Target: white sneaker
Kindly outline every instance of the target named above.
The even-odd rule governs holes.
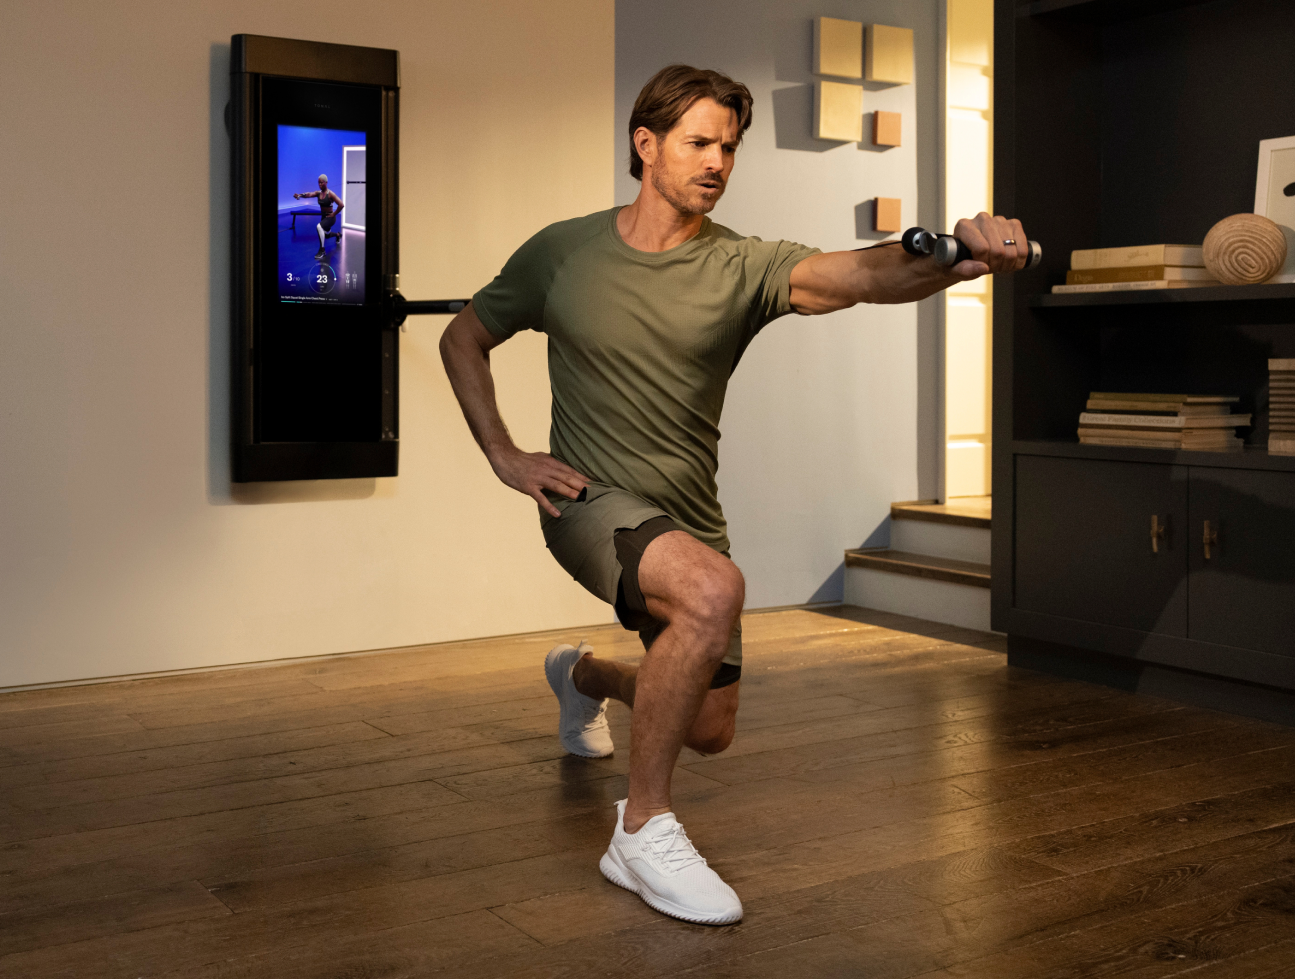
[[[612,755],[614,748],[605,714],[608,700],[600,701],[582,694],[576,689],[573,679],[573,671],[577,662],[593,648],[582,642],[578,649],[564,643],[555,647],[546,656],[545,667],[546,678],[560,704],[559,735],[561,743],[569,753],[586,758],[599,758]]]
[[[633,835],[625,831],[623,822],[626,799],[616,802],[617,820],[615,831],[607,852],[600,860],[600,870],[609,881],[638,895],[650,906],[667,915],[694,923],[714,925],[734,924],[742,919],[743,911],[739,898],[699,854],[672,812],[652,817]]]

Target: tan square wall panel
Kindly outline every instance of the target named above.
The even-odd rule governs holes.
[[[813,131],[815,138],[827,140],[860,142],[863,138],[863,87],[856,85],[825,81],[816,81],[814,89],[814,108]]]
[[[813,73],[858,79],[863,77],[863,22],[821,17],[814,20],[813,41]]]
[[[875,201],[874,210],[874,231],[891,233],[902,231],[901,199],[885,198],[877,197]]]
[[[869,81],[898,84],[911,84],[914,79],[914,60],[913,33],[911,29],[875,24],[868,26],[865,49],[865,79]]]
[[[883,111],[878,110],[873,113],[873,130],[872,137],[874,145],[893,147],[901,146],[901,133],[902,113]]]

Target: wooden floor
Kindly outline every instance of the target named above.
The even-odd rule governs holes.
[[[708,758],[686,753],[675,776],[675,809],[701,851],[742,896],[747,916],[741,926],[709,929],[666,920],[600,877],[597,866],[626,786],[628,714],[616,704],[610,714],[619,752],[600,762],[565,757],[555,737],[556,706],[542,678],[542,655],[556,639],[588,639],[606,653],[633,658],[636,639],[614,627],[431,647],[387,654],[0,696],[0,977],[272,979],[396,979],[402,977],[977,977],[1000,979],[1295,976],[1295,730],[1006,667],[1001,639],[858,608],[749,615],[738,736],[728,753]]]

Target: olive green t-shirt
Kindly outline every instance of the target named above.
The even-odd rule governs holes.
[[[626,245],[616,227],[617,208],[548,226],[520,247],[495,279],[473,297],[474,310],[490,333],[505,339],[526,328],[547,334],[552,400],[550,452],[589,479],[625,490],[660,508],[701,541],[722,551],[728,548],[726,525],[717,497],[719,423],[729,377],[749,342],[770,321],[790,312],[790,272],[803,259],[819,250],[797,244],[743,237],[705,218],[697,236],[665,252],[644,252]]]

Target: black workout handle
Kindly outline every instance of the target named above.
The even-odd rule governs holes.
[[[909,253],[918,256],[931,256],[939,266],[949,267],[974,258],[969,248],[958,239],[950,235],[938,235],[916,227],[905,232],[901,239],[902,246]],[[1029,269],[1038,265],[1042,259],[1042,249],[1038,242],[1031,240],[1027,242],[1028,254],[1025,268]]]
[[[404,300],[397,303],[398,310],[406,315],[439,314],[457,313],[467,306],[470,300],[464,299],[455,299],[451,300],[432,300],[414,301]]]

